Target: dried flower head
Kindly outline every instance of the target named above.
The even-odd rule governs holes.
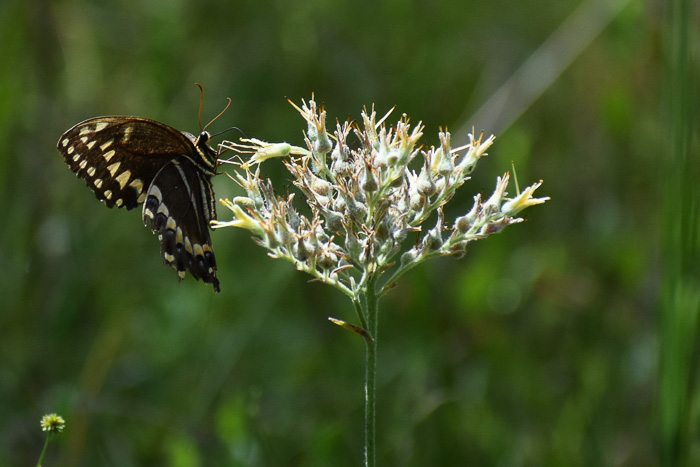
[[[233,226],[248,229],[272,257],[285,259],[317,279],[336,287],[355,300],[368,281],[376,281],[384,273],[390,274],[378,289],[380,295],[388,289],[398,277],[427,258],[442,255],[463,255],[469,242],[483,238],[523,219],[514,216],[527,207],[544,202],[550,198],[532,198],[541,182],[532,185],[512,199],[507,197],[508,174],[498,177],[495,191],[484,203],[478,194],[470,211],[446,223],[442,208],[455,194],[494,141],[494,136],[469,135],[470,143],[457,149],[450,146],[450,132],[439,131],[439,147],[424,148],[418,144],[424,128],[420,122],[413,127],[405,114],[392,126],[384,125],[389,113],[377,122],[375,110],[361,112],[361,124],[347,122],[337,124],[332,136],[326,130],[326,111],[313,100],[295,107],[308,124],[305,136],[306,149],[284,143],[270,144],[257,139],[245,139],[243,143],[223,142],[222,147],[232,150],[242,157],[253,154],[248,160],[238,163],[233,179],[245,190],[247,196],[221,202],[233,212],[233,221],[212,222],[214,228]],[[293,205],[295,194],[281,196],[275,193],[269,180],[260,177],[259,164],[274,157],[283,157],[283,162],[308,207],[303,211]],[[352,133],[359,143],[351,144],[347,140]],[[423,163],[411,164],[419,156]]]

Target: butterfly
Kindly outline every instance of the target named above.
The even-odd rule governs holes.
[[[215,292],[220,292],[217,268],[209,231],[210,221],[216,219],[215,200],[210,178],[217,174],[218,153],[207,144],[211,136],[205,129],[197,136],[187,132],[181,132],[165,124],[144,118],[127,116],[107,116],[88,119],[72,127],[60,137],[57,148],[70,168],[107,206],[130,209],[141,206],[143,222],[158,234],[163,261],[176,269],[179,280],[183,279],[188,271],[196,278],[213,285]]]

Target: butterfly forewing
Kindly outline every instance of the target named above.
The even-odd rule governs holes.
[[[206,143],[209,135],[203,132],[198,139],[189,133],[182,133],[160,122],[136,117],[96,117],[78,124],[69,130],[59,139],[58,148],[68,165],[107,206],[131,209],[144,203],[143,220],[151,220],[151,227],[159,236],[164,261],[175,268],[181,280],[188,269],[194,277],[212,283],[219,292],[215,261],[208,228],[210,220],[215,219],[214,200],[210,179],[216,172],[216,153]]]

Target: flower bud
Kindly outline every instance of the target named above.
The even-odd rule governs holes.
[[[416,190],[423,195],[429,197],[436,193],[436,186],[432,178],[429,173],[429,169],[425,166],[424,166],[421,171],[416,183]]]
[[[320,254],[317,262],[318,266],[325,270],[329,270],[334,269],[338,267],[338,259],[337,255],[330,250],[326,249]]]
[[[417,259],[419,255],[417,251],[413,248],[409,250],[402,254],[400,261],[400,263],[402,267],[407,265],[413,262]]]
[[[314,177],[311,184],[311,189],[315,192],[323,196],[328,196],[331,189],[331,184],[328,182],[318,177]]]
[[[304,262],[308,259],[310,255],[305,242],[302,237],[299,237],[296,244],[292,249],[292,253],[296,260],[301,261],[299,262]]]
[[[473,224],[473,220],[467,215],[458,217],[455,221],[455,227],[459,232],[459,233],[463,234],[467,233]]]
[[[323,210],[322,214],[325,220],[325,224],[327,229],[332,232],[343,232],[343,215],[331,210]]]
[[[411,190],[410,193],[410,202],[409,200],[410,209],[414,211],[421,211],[426,203],[426,198],[415,190]]]
[[[371,167],[365,166],[362,172],[360,181],[361,185],[360,185],[362,189],[368,192],[373,192],[377,190],[378,186],[377,181],[373,174]]]
[[[254,200],[248,197],[241,196],[237,196],[233,198],[233,204],[237,205],[243,208],[255,208],[256,204]]]

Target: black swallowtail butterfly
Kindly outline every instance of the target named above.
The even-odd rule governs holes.
[[[58,149],[73,172],[83,179],[96,196],[109,207],[123,207],[130,210],[142,204],[142,219],[159,237],[163,261],[175,268],[179,279],[184,279],[187,270],[196,278],[212,284],[216,292],[220,291],[216,264],[209,231],[209,222],[216,217],[214,195],[210,179],[216,174],[218,154],[207,143],[211,135],[204,130],[196,137],[188,132],[180,132],[162,123],[144,118],[121,116],[109,116],[89,119],[74,126],[61,136],[58,142]]]

